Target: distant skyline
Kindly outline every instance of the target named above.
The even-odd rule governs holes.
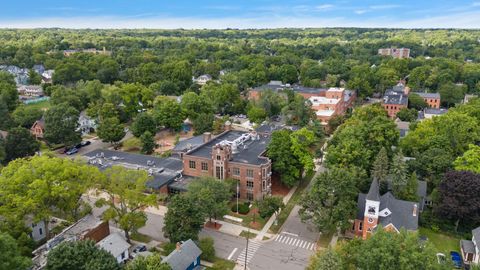
[[[0,11],[0,28],[27,28],[50,27],[75,28],[152,28],[173,29],[177,28],[196,29],[206,28],[213,29],[236,28],[273,28],[294,27],[298,28],[311,27],[378,27],[401,28],[480,28],[480,0],[415,0],[394,0],[388,1],[374,0],[360,1],[350,0],[334,1],[286,0],[243,0],[229,1],[207,0],[200,1],[186,0],[167,1],[163,0],[52,0],[35,1],[31,0],[21,1],[2,1]]]

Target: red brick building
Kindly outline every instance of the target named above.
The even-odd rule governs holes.
[[[404,86],[401,82],[391,89],[388,89],[385,93],[382,103],[383,108],[387,111],[388,116],[391,118],[396,118],[396,114],[403,108],[408,108],[408,100],[409,88]]]
[[[270,140],[270,136],[266,134],[261,134],[254,132],[249,133],[238,131],[226,131],[213,139],[183,154],[183,174],[192,177],[208,176],[223,180],[228,178],[237,180],[239,185],[239,198],[246,199],[251,201],[261,199],[266,195],[271,195],[271,160],[263,155]]]
[[[378,50],[378,54],[382,56],[392,56],[392,57],[400,59],[405,58],[409,58],[410,56],[410,49],[406,48],[383,48]]]
[[[440,108],[441,101],[440,94],[438,93],[430,93],[414,92],[424,99],[425,103],[427,104],[429,108],[433,108],[438,109]]]

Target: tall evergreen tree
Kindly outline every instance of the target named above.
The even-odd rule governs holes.
[[[407,184],[408,175],[407,174],[407,166],[403,155],[401,151],[400,151],[394,155],[390,169],[391,188],[393,193],[396,197],[400,197]]]
[[[372,178],[377,179],[381,185],[382,191],[385,191],[387,186],[387,182],[389,170],[389,161],[387,153],[385,147],[382,147],[380,151],[379,151],[375,160],[372,167],[371,174]]]

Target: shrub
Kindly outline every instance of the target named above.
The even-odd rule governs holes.
[[[166,256],[170,254],[172,251],[176,249],[176,244],[174,243],[166,242],[161,244],[161,248],[163,251],[162,250],[162,255]]]
[[[214,240],[210,237],[208,237],[200,239],[199,243],[199,247],[202,252],[201,257],[201,259],[206,261],[213,262],[215,258]]]
[[[249,203],[238,204],[238,209],[239,214],[245,215],[249,213],[250,209],[249,207]],[[237,211],[237,205],[235,204],[234,204],[231,209],[231,211],[236,213]]]
[[[271,196],[270,197],[266,197],[261,201],[258,204],[259,214],[262,218],[266,218],[271,216],[272,215],[279,209],[283,207],[284,207],[283,201],[281,197]]]

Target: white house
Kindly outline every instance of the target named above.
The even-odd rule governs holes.
[[[116,259],[118,263],[122,263],[129,259],[129,252],[130,244],[119,234],[121,233],[114,233],[104,238],[104,239],[97,243],[97,246],[107,251],[113,255]]]
[[[194,82],[200,85],[205,85],[208,81],[212,80],[212,76],[207,74],[199,76],[195,80],[195,77],[193,80]]]
[[[45,223],[44,221],[34,222],[32,217],[31,216],[27,216],[25,220],[25,225],[32,230],[29,235],[32,239],[36,242],[43,240],[46,236],[46,230]]]
[[[480,262],[480,227],[475,228],[477,229],[472,230],[472,241],[466,240],[461,240],[460,242],[460,246],[463,259],[466,264],[479,264]]]
[[[82,133],[82,136],[90,133],[96,130],[97,126],[96,121],[88,116],[85,111],[82,111],[80,114],[78,122],[78,129],[76,129]]]
[[[38,85],[19,85],[17,88],[18,93],[22,96],[35,97],[40,97],[44,95],[44,90],[43,92],[42,86]]]

